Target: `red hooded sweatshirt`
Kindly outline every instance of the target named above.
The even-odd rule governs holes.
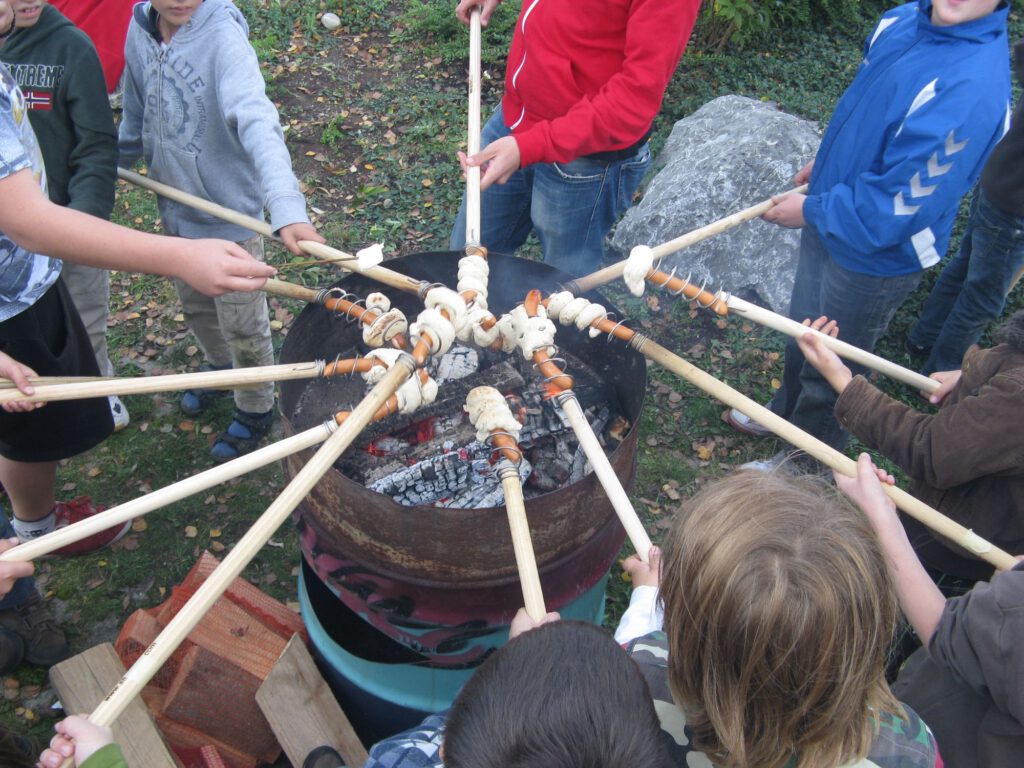
[[[665,89],[686,46],[700,6],[700,0],[524,0],[508,56],[503,107],[504,119],[518,142],[522,166],[540,162],[567,162],[587,154],[624,149],[634,144],[647,133],[659,109]]]

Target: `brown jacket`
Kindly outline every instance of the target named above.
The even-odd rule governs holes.
[[[911,494],[1012,554],[1024,554],[1024,352],[1003,343],[988,350],[970,350],[964,358],[962,378],[935,414],[922,413],[887,396],[862,377],[856,376],[838,399],[834,412],[843,426],[866,444],[899,465],[911,477]],[[952,544],[937,538],[919,522],[903,515],[904,524],[918,554],[932,567],[969,579],[987,578],[993,569]]]
[[[928,724],[936,737],[946,768],[1019,768],[1024,762],[1024,569],[1019,565],[1013,571],[997,574],[990,583],[980,583],[966,595],[948,600],[935,632],[926,649],[920,649],[912,655],[893,686],[893,691],[900,700],[910,705]]]

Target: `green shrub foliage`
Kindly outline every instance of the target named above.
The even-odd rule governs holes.
[[[750,43],[763,42],[772,34],[780,31],[804,28],[838,27],[861,23],[865,17],[877,16],[886,6],[896,4],[870,0],[712,0],[703,4],[693,38],[693,45],[700,50],[717,51],[732,47],[741,48]]]

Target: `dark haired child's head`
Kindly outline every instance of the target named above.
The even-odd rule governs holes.
[[[444,740],[444,765],[448,768],[627,768],[669,765],[660,741],[659,724],[648,688],[637,666],[603,629],[578,621],[557,621],[531,630],[510,641],[479,668],[458,696],[448,718]]]
[[[7,768],[34,768],[36,764],[34,758],[35,750],[29,741],[0,726],[0,766]]]
[[[823,480],[792,475],[784,470],[778,472],[740,471],[701,490],[681,508],[663,546],[661,590],[669,648],[669,683],[695,735],[694,743],[718,765],[734,768],[780,768],[790,762],[797,768],[841,765],[867,755],[878,722],[868,713],[901,712],[884,679],[884,662],[897,620],[897,600],[882,551],[866,517]]]

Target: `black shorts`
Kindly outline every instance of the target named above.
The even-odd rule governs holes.
[[[62,280],[58,281],[30,308],[0,324],[0,350],[36,371],[39,376],[99,376],[99,371],[89,338]],[[108,399],[103,397],[53,402],[27,413],[8,413],[0,408],[0,455],[11,460],[25,462],[55,461],[76,455],[97,445],[112,433],[113,425]]]

